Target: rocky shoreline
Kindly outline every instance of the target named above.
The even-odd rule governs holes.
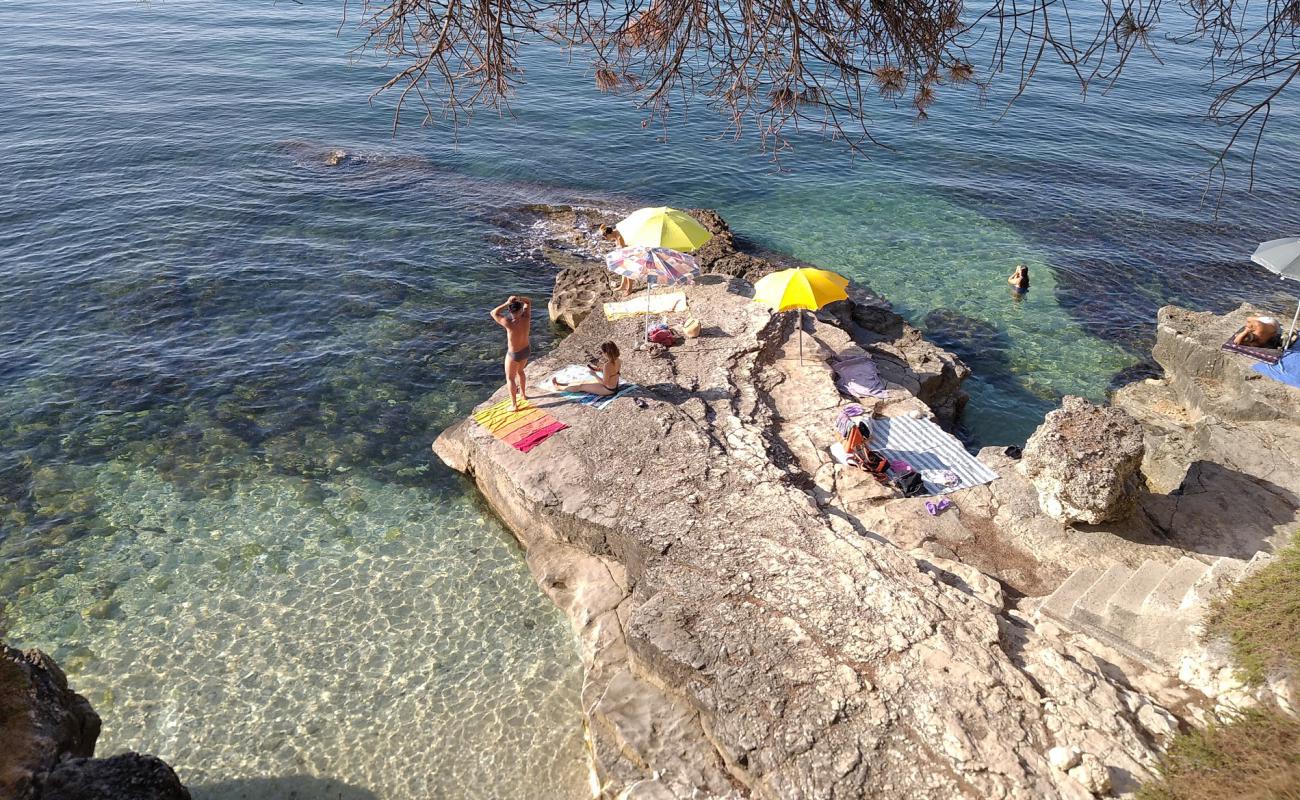
[[[50,657],[38,650],[21,651],[0,644],[0,797],[28,800],[190,800],[190,795],[169,766],[156,757],[129,752],[108,758],[94,758],[95,743],[100,734],[101,720],[85,698],[70,689],[64,673]]]
[[[1300,431],[1300,416],[1286,386],[1259,388],[1230,356],[1214,353],[1244,309],[1223,319],[1164,309],[1155,354],[1168,376],[1124,390],[1110,409],[1072,400],[1046,422],[1019,461],[994,447],[979,454],[1001,479],[953,494],[956,508],[938,517],[827,457],[840,398],[825,358],[870,353],[890,387],[874,413],[925,415],[950,424],[962,409],[965,366],[905,323],[880,299],[863,290],[797,327],[749,302],[750,283],[774,265],[737,249],[724,221],[708,211],[697,214],[717,235],[700,257],[705,277],[687,291],[691,316],[702,322],[706,335],[666,352],[625,347],[624,376],[639,384],[643,405],[621,400],[602,410],[541,395],[535,402],[571,427],[529,454],[518,453],[466,419],[440,434],[433,448],[445,463],[469,475],[523,544],[536,579],[574,624],[586,673],[583,706],[594,779],[607,797],[1091,797],[1127,793],[1147,777],[1172,733],[1220,703],[1251,701],[1221,658],[1191,637],[1201,605],[1295,522],[1295,500],[1250,448],[1286,444]],[[601,341],[636,342],[642,323],[589,313],[612,294],[601,265],[578,256],[562,260],[550,314],[575,332],[528,368],[534,383],[565,364],[585,362]],[[1142,622],[1156,601],[1173,603],[1174,634],[1152,633]],[[1137,598],[1132,615],[1112,618],[1108,611],[1128,594]],[[804,336],[805,364],[794,359],[795,336]],[[1257,519],[1241,531],[1243,501]]]

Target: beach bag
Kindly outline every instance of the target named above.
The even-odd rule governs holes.
[[[874,451],[864,448],[863,453],[859,456],[863,470],[869,473],[881,483],[888,483],[888,472],[889,462],[885,457]]]
[[[923,480],[920,474],[913,469],[895,476],[893,479],[894,486],[901,492],[904,497],[913,497],[923,495],[928,493]]]
[[[676,338],[670,329],[664,327],[652,329],[649,334],[649,341],[665,346],[671,346],[676,343]]]
[[[700,336],[702,328],[701,323],[692,317],[685,322],[683,331],[686,338],[696,338]]]

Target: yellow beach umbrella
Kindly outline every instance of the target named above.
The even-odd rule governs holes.
[[[622,236],[626,247],[662,247],[690,253],[697,249],[711,238],[712,234],[690,215],[682,211],[667,207],[647,207],[634,212],[616,225],[616,229]]]
[[[754,300],[769,307],[775,312],[798,310],[801,316],[804,309],[815,311],[832,302],[847,299],[848,279],[833,272],[812,268],[794,268],[771,273],[759,280],[755,286]],[[799,336],[800,360],[802,364],[802,325],[800,324]]]

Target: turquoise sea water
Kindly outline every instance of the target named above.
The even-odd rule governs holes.
[[[406,126],[393,135],[389,100],[368,101],[385,70],[348,54],[357,37],[338,26],[341,3],[91,0],[56,20],[43,4],[18,0],[0,6],[0,583],[8,639],[51,651],[106,718],[100,753],[137,748],[169,759],[200,798],[310,796],[408,798],[578,797],[585,786],[578,703],[579,671],[566,623],[533,586],[517,547],[464,483],[428,457],[431,438],[498,385],[500,342],[484,311],[508,293],[547,293],[551,268],[532,255],[523,206],[534,202],[717,207],[748,242],[844,272],[882,292],[932,337],[963,354],[976,371],[965,429],[972,442],[1020,442],[1063,392],[1101,397],[1112,383],[1143,372],[1155,309],[1167,301],[1219,309],[1247,299],[1289,311],[1281,286],[1244,261],[1258,240],[1300,231],[1294,107],[1279,109],[1254,196],[1232,190],[1215,213],[1200,203],[1211,130],[1194,118],[1205,105],[1195,53],[1162,43],[1163,67],[1141,61],[1121,88],[1080,101],[1074,86],[1050,73],[999,123],[997,93],[986,107],[955,90],[922,126],[882,106],[879,135],[900,149],[850,161],[838,147],[801,137],[779,171],[748,141],[717,140],[717,124],[698,108],[688,124],[645,129],[625,98],[596,95],[589,75],[550,53],[528,59],[529,92],[517,98],[510,118],[481,115],[453,146],[447,129]],[[1013,302],[1003,280],[1018,260],[1032,265],[1033,289]],[[321,163],[334,146],[356,156],[335,169]],[[546,348],[554,334],[539,322],[535,345]]]

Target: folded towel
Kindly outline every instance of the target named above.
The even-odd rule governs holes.
[[[851,396],[859,398],[876,397],[883,397],[887,391],[886,383],[880,378],[876,365],[870,356],[861,356],[834,363],[832,367],[837,376],[836,384],[838,388]]]

